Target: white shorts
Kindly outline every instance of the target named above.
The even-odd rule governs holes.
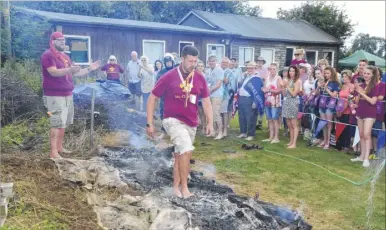
[[[192,151],[195,149],[193,145],[196,133],[196,127],[191,127],[187,125],[179,120],[175,118],[165,118],[163,121],[163,126],[167,133],[171,138],[171,140],[175,148],[175,153],[182,155],[183,154],[187,152]]]
[[[70,96],[43,96],[43,100],[44,104],[48,111],[51,115],[50,118],[51,127],[54,128],[65,128],[73,124],[74,116],[74,112],[73,97],[72,95]]]

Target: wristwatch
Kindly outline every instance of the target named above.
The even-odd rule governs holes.
[[[148,123],[147,123],[146,126],[148,128],[149,128],[153,125]]]

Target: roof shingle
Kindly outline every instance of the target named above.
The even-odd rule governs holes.
[[[102,25],[116,27],[140,28],[144,29],[157,30],[176,31],[190,33],[202,34],[225,35],[233,35],[228,32],[222,31],[200,29],[198,28],[187,26],[164,23],[153,22],[132,20],[120,19],[107,18],[87,16],[61,13],[52,12],[35,10],[17,7],[17,8],[21,10],[44,18],[49,21],[70,23]]]
[[[331,44],[341,44],[340,40],[328,34],[322,30],[302,20],[284,20],[269,18],[262,18],[232,14],[214,13],[203,11],[193,10],[193,12],[211,24],[216,26],[220,29],[224,31],[243,35],[241,37],[265,40],[287,41],[292,42],[320,43]],[[183,24],[183,19],[182,21],[178,24]]]

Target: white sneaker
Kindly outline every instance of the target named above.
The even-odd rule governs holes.
[[[369,160],[364,160],[362,166],[367,168],[368,167],[370,166]]]
[[[280,143],[280,140],[273,140],[269,143],[273,144]]]
[[[241,135],[237,136],[237,138],[244,138],[248,136],[245,134],[239,134]]]
[[[220,133],[213,139],[215,140],[219,140],[223,138],[223,137],[222,133]]]
[[[357,158],[352,158],[351,161],[354,162],[361,162],[365,161],[363,160],[359,157],[355,157]]]
[[[254,137],[250,136],[248,137],[244,140],[250,141],[254,140]]]
[[[262,140],[262,142],[269,142],[273,141],[269,139],[266,139]]]

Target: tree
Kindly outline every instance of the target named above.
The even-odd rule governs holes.
[[[372,36],[368,35],[370,34],[359,33],[354,39],[352,44],[351,51],[354,52],[357,50],[364,50],[377,56],[385,58],[386,57],[385,52],[386,46],[385,48],[386,41],[384,38]]]
[[[95,2],[84,1],[76,2],[45,1],[32,2],[16,2],[12,4],[33,9],[56,12],[91,16],[102,17],[125,19],[139,20],[160,22],[169,23],[176,23],[180,20],[191,10],[198,10],[222,13],[229,13],[260,17],[262,11],[258,6],[252,7],[247,2],[227,1],[151,1],[152,2],[147,1],[139,2],[140,1],[126,2],[122,1],[112,2],[105,1]]]
[[[11,18],[12,50],[13,56],[22,59],[27,59],[39,57],[46,48],[48,44],[48,37],[46,33],[50,30],[51,26],[47,21],[29,14],[24,13],[20,14],[18,9],[11,8]]]
[[[323,30],[327,33],[339,39],[343,42],[349,37],[350,37],[354,29],[354,25],[349,18],[345,12],[345,9],[340,9],[332,3],[333,4],[329,4],[321,1],[309,1],[311,2],[304,3],[300,6],[289,10],[285,10],[280,7],[277,13],[277,17],[280,19],[295,20],[304,20],[317,27]]]

